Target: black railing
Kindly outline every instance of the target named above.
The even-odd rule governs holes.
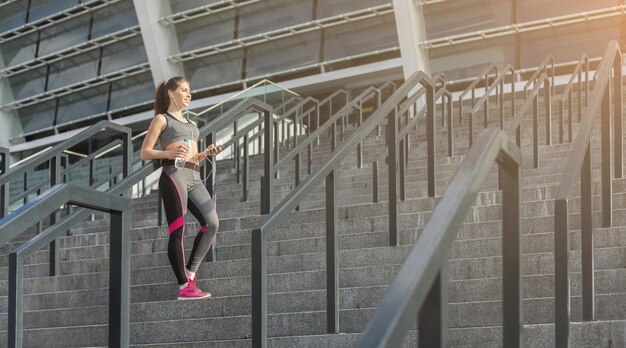
[[[571,142],[573,138],[574,97],[572,86],[577,79],[578,85],[578,94],[577,105],[578,121],[579,123],[582,119],[583,100],[586,107],[589,100],[589,59],[586,54],[583,54],[575,67],[569,80],[563,91],[561,97],[557,99],[559,107],[559,124],[560,130],[559,143],[563,144],[564,138],[564,133],[563,129],[564,125],[564,106],[567,101],[568,109],[568,141]],[[585,75],[584,84],[585,98],[583,99],[583,81],[582,76],[583,70]]]
[[[551,128],[549,124],[551,117],[551,108],[547,106],[550,102],[550,79],[544,72],[536,79],[532,90],[525,92],[526,99],[512,120],[513,123],[508,126],[509,128],[507,135],[511,137],[515,136],[517,145],[521,147],[521,125],[523,119],[532,107],[532,121],[533,167],[538,169],[539,163],[539,94],[542,87],[544,91],[544,102],[546,105],[545,114],[546,120],[546,145],[550,145],[550,138]]]
[[[60,184],[62,179],[61,160],[63,152],[93,137],[103,131],[112,131],[120,136],[123,144],[122,157],[122,177],[128,176],[131,170],[132,151],[131,134],[131,129],[109,121],[104,120],[99,122],[83,131],[77,135],[55,146],[49,150],[30,160],[11,168],[4,174],[0,175],[0,187],[4,187],[6,197],[9,187],[10,181],[22,176],[26,179],[26,174],[43,164],[48,164],[50,173],[48,184],[50,187]],[[60,248],[55,240],[50,243],[50,275],[54,275],[58,272],[59,262],[58,253]],[[8,211],[9,200],[0,201],[0,211]],[[50,225],[54,224],[59,218],[59,213],[58,211],[50,215]]]
[[[485,91],[489,88],[490,71],[493,71],[493,79],[496,79],[498,76],[498,69],[496,65],[490,64],[487,68],[482,71],[474,81],[460,94],[458,99],[459,103],[459,124],[463,124],[463,109],[464,99],[468,93],[471,93],[471,107],[473,108],[476,103],[476,89],[481,81],[483,81],[483,87]]]
[[[0,185],[0,219],[8,214],[9,200],[9,188],[5,185]],[[10,167],[9,149],[0,146],[0,170],[2,175],[6,174]]]
[[[469,129],[468,134],[469,138],[468,142],[470,147],[473,143],[474,137],[474,121],[482,106],[483,109],[483,127],[488,128],[489,110],[489,102],[492,92],[496,91],[496,99],[499,103],[500,107],[500,128],[503,129],[504,125],[504,115],[503,111],[504,103],[504,85],[507,74],[510,74],[511,78],[510,82],[511,94],[511,98],[512,116],[515,117],[515,91],[516,73],[511,65],[507,65],[500,74],[484,92],[483,96],[474,105],[468,114],[468,122]],[[460,115],[461,119],[464,115]]]
[[[109,325],[108,345],[112,347],[128,347],[130,327],[130,264],[131,202],[117,194],[109,194],[71,185],[61,184],[53,187],[7,216],[0,220],[0,245],[3,245],[22,233],[36,222],[57,211],[60,205],[71,204],[109,213],[111,221],[110,228],[109,301]],[[8,332],[7,343],[9,347],[23,347],[23,298],[24,258],[53,241],[78,221],[70,216],[49,228],[26,244],[19,247],[9,255],[9,285]]]
[[[520,249],[521,233],[520,204],[522,154],[517,145],[500,130],[490,129],[477,138],[467,155],[430,216],[417,241],[357,343],[357,347],[398,347],[402,345],[405,335],[414,321],[418,317],[419,347],[447,347],[448,306],[447,289],[448,275],[447,270],[448,256],[459,229],[474,202],[480,187],[494,162],[499,164],[503,206],[502,210],[503,314],[503,347],[520,347],[522,322],[521,289],[521,256]]]
[[[327,287],[327,331],[335,333],[339,332],[338,271],[338,210],[336,198],[336,171],[343,160],[386,118],[388,123],[389,164],[390,196],[397,191],[396,166],[392,163],[397,163],[398,105],[419,83],[426,88],[428,110],[427,115],[428,152],[434,168],[434,127],[434,81],[423,72],[416,72],[391,96],[340,146],[331,153],[329,159],[316,171],[305,179],[297,189],[293,191],[280,203],[272,211],[252,232],[252,247],[251,251],[252,265],[252,343],[254,347],[264,347],[267,343],[267,237],[277,225],[284,221],[306,196],[324,182],[326,187],[326,244],[327,255],[326,259]],[[395,204],[389,204],[390,230],[397,232],[397,208]],[[390,202],[396,202],[396,197],[390,197]]]
[[[622,57],[618,42],[612,41],[609,45],[599,67],[587,110],[583,117],[555,199],[555,342],[557,347],[568,347],[570,334],[570,299],[569,254],[570,249],[569,236],[570,230],[569,209],[576,180],[580,174],[580,197],[582,288],[582,317],[584,321],[595,320],[593,247],[592,196],[591,137],[594,123],[599,113],[601,120],[601,204],[602,208],[601,223],[604,228],[612,225],[612,184],[611,167],[613,166],[614,178],[622,178],[622,134]],[[611,148],[611,126],[614,126],[613,148]],[[611,114],[611,96],[613,100],[613,111]],[[612,151],[614,155],[614,163],[611,159]]]

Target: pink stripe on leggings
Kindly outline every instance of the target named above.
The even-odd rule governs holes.
[[[175,220],[170,224],[169,225],[168,230],[169,234],[173,233],[175,231],[180,228],[184,225],[184,218],[185,217],[181,216]]]

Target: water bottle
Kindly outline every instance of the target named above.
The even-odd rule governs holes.
[[[183,168],[185,165],[185,158],[181,157],[177,157],[176,159],[175,157],[175,163],[174,163],[176,168]],[[188,150],[189,150],[189,146],[188,145],[189,139],[185,138],[183,140],[185,148]]]

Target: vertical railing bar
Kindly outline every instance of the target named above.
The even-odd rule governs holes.
[[[373,203],[378,203],[379,201],[379,162],[377,161],[373,161],[372,167],[373,173],[373,186],[372,184],[373,190]]]
[[[440,271],[437,275],[418,313],[418,347],[437,347],[444,348],[448,346],[448,319],[449,315],[448,306],[448,270],[447,262],[444,262]]]
[[[428,169],[428,197],[435,197],[436,193],[436,167],[435,163],[436,149],[436,145],[435,138],[436,134],[435,125],[435,113],[434,86],[426,86],[426,96],[427,118],[426,123],[427,127],[426,131],[427,137]]]
[[[389,246],[398,246],[397,203],[397,174],[398,152],[398,144],[397,140],[398,130],[398,108],[397,107],[387,115],[387,127],[388,157],[387,155],[388,165],[388,184],[389,218]]]
[[[405,201],[406,197],[406,189],[405,185],[406,173],[406,161],[405,140],[401,138],[399,146],[399,164],[398,162],[399,169],[398,171],[399,179],[400,201]]]
[[[568,207],[569,203],[567,199],[559,199],[555,201],[555,240],[559,243],[554,243],[555,253],[555,347],[569,347],[570,325],[570,286],[568,257],[569,249],[569,211]]]
[[[612,187],[611,168],[612,164],[611,147],[611,130],[610,107],[611,87],[607,86],[604,92],[601,109],[601,162],[602,198],[602,227],[610,227],[612,224]]]
[[[594,278],[593,244],[592,199],[592,178],[591,155],[591,144],[588,144],[581,170],[581,181],[580,185],[581,195],[580,199],[581,203],[581,258],[582,280],[582,296],[583,320],[588,321],[594,320],[595,315],[594,312],[595,303]]]
[[[327,285],[327,333],[339,333],[339,272],[338,263],[339,259],[338,242],[338,209],[336,199],[336,174],[334,170],[328,174],[325,181],[326,187],[326,263]]]
[[[551,88],[550,79],[544,79],[544,95],[546,127],[546,145],[552,145],[552,118],[551,97],[551,93],[552,89]]]
[[[535,169],[538,168],[538,164],[539,160],[538,155],[538,114],[539,102],[538,97],[536,94],[533,98],[533,166]]]
[[[502,191],[502,249],[503,265],[502,269],[503,303],[503,347],[521,347],[521,329],[523,325],[523,320],[521,288],[521,240],[522,236],[521,221],[521,172],[518,164],[513,161],[505,161],[500,164],[499,169]]]
[[[614,104],[613,108],[614,146],[614,178],[622,178],[623,174],[623,160],[622,156],[623,150],[623,117],[622,74],[621,55],[618,55],[614,64],[613,91],[613,98]]]
[[[243,168],[242,172],[243,190],[243,201],[248,201],[248,197],[249,193],[248,191],[249,183],[249,142],[248,135],[243,136]]]

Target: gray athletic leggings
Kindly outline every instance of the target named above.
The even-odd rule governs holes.
[[[159,182],[159,188],[162,198],[168,226],[169,237],[168,246],[168,256],[179,285],[188,281],[185,271],[184,239],[185,229],[185,221],[184,217],[188,209],[198,221],[201,227],[194,241],[190,256],[186,266],[188,270],[195,273],[210,248],[219,226],[219,222],[215,207],[215,203],[201,181],[199,172],[193,169],[185,168],[177,168],[171,165],[164,165]]]

